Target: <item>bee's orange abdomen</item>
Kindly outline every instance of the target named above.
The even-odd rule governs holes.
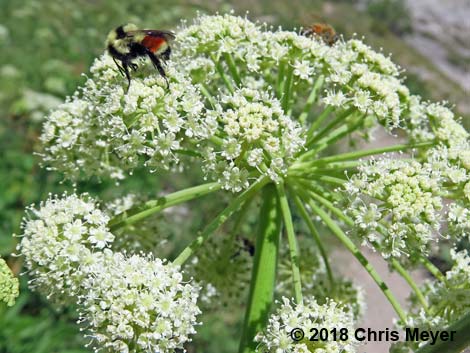
[[[155,53],[166,41],[164,38],[152,36],[145,36],[141,44],[147,48],[152,52]]]

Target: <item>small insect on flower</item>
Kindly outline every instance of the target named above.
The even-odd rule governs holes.
[[[328,24],[324,23],[315,23],[310,26],[302,30],[301,34],[308,37],[312,37],[317,36],[321,38],[328,45],[332,46],[336,43],[339,38],[336,32],[332,26]]]
[[[239,246],[237,250],[231,257],[231,259],[233,259],[241,255],[242,251],[246,251],[250,256],[254,256],[255,250],[255,245],[253,241],[252,240],[245,237],[237,237],[237,241],[239,242]]]
[[[127,24],[118,27],[109,33],[106,42],[106,46],[109,53],[113,58],[121,74],[127,78],[128,82],[128,90],[130,86],[131,79],[129,71],[129,67],[135,71],[138,67],[132,60],[146,56],[150,58],[154,66],[165,80],[168,89],[169,85],[162,63],[170,59],[171,49],[169,42],[175,38],[173,32],[162,30],[140,30],[133,24]]]

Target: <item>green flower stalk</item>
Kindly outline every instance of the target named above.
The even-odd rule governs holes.
[[[334,278],[331,278],[323,261],[321,256],[313,245],[305,239],[301,238],[302,247],[299,258],[300,262],[299,264],[302,286],[302,292],[305,297],[315,298],[318,304],[322,305],[331,299],[335,301],[340,308],[344,311],[352,314],[355,321],[357,321],[366,313],[366,307],[365,294],[362,288],[351,281],[335,274]],[[280,249],[276,289],[277,298],[288,297],[292,296],[293,288],[291,268],[291,260],[286,247]]]
[[[183,173],[198,168],[204,174],[205,183],[124,208],[114,203],[106,211],[88,197],[73,195],[49,199],[37,209],[31,209],[32,219],[24,218],[24,236],[19,246],[32,279],[30,284],[49,295],[78,302],[83,323],[87,326],[96,346],[117,352],[172,351],[183,348],[195,331],[199,285],[203,285],[203,300],[226,301],[227,283],[221,278],[209,279],[203,268],[213,263],[252,273],[248,298],[235,301],[247,307],[239,352],[357,352],[358,341],[315,345],[306,341],[294,342],[285,333],[300,324],[315,327],[320,319],[328,328],[353,326],[363,307],[359,288],[336,275],[324,237],[335,236],[366,269],[396,312],[399,325],[432,323],[450,325],[469,311],[468,295],[459,291],[465,284],[469,266],[466,255],[453,254],[457,266],[444,276],[428,259],[442,238],[455,245],[470,235],[470,136],[445,103],[431,103],[411,94],[403,83],[400,67],[356,38],[327,45],[318,38],[261,25],[233,15],[200,16],[177,30],[171,59],[165,68],[170,88],[146,60],[139,61],[129,92],[112,59],[106,53],[94,61],[85,84],[46,118],[42,135],[44,165],[74,180],[91,177],[125,179],[138,168],[153,172]],[[144,221],[163,210],[213,193],[228,203],[170,263],[142,253],[132,255],[131,240],[118,243],[115,235],[147,233]],[[363,246],[378,252],[407,282],[417,299],[412,311],[407,314],[393,293],[363,254]],[[247,265],[251,255],[237,253],[233,236],[247,221],[247,204],[255,205],[261,199],[253,261]],[[389,145],[335,153],[349,142],[372,142],[379,133],[388,135]],[[408,272],[420,265],[429,270],[437,282],[420,289]],[[305,254],[316,258],[314,263],[325,268],[320,274],[305,269]],[[175,302],[187,308],[182,323],[174,314]],[[303,242],[300,221],[305,224],[315,243]],[[184,284],[180,267],[194,275],[194,282]],[[447,309],[439,305],[451,297],[454,304]],[[237,218],[235,230],[227,229],[231,217]],[[356,298],[352,306],[344,305],[348,298]],[[113,315],[123,308],[128,316]],[[245,282],[246,273],[235,276]],[[278,254],[285,256],[278,267]],[[216,231],[221,239],[210,239]],[[141,277],[150,279],[145,283],[139,282]]]

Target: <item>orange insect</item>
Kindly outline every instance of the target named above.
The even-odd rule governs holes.
[[[132,61],[137,58],[146,56],[150,58],[154,66],[165,80],[168,89],[169,85],[162,63],[170,59],[171,49],[169,42],[175,38],[173,32],[162,30],[139,30],[134,24],[128,24],[117,27],[109,33],[106,42],[107,49],[117,66],[121,74],[127,78],[128,82],[128,88],[129,90],[131,79],[129,71],[129,67],[135,71],[139,67]]]
[[[324,23],[315,23],[308,27],[303,29],[301,33],[306,36],[310,37],[317,36],[323,40],[327,44],[331,46],[337,42],[339,38],[336,32],[332,26],[328,24]]]

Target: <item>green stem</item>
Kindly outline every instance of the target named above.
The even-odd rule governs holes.
[[[428,343],[420,349],[415,353],[455,353],[462,352],[466,348],[470,347],[470,335],[468,334],[470,331],[470,312],[469,312],[459,320],[455,322],[446,328],[445,327],[445,331],[449,332],[449,336],[454,331],[453,339],[443,341],[439,338],[435,344]]]
[[[340,127],[334,130],[328,135],[316,142],[312,145],[307,142],[307,147],[317,146],[310,151],[313,156],[336,142],[347,135],[353,132],[360,127],[364,123],[361,117],[354,122],[353,121],[346,123]]]
[[[315,190],[309,185],[304,182],[301,188],[308,190],[308,194],[312,200],[316,200],[318,202],[333,214],[342,222],[346,225],[351,228],[355,226],[355,222],[351,217],[347,216],[344,209],[340,209],[334,205],[333,201],[326,198],[318,194],[317,190]],[[305,197],[303,198],[306,203],[311,202]]]
[[[340,114],[334,119],[326,126],[320,131],[311,138],[311,140],[307,141],[307,145],[311,145],[316,141],[317,141],[324,136],[329,133],[332,129],[334,127],[351,116],[353,110],[352,108],[347,110]]]
[[[227,88],[230,92],[232,95],[234,92],[234,88],[232,84],[228,78],[226,76],[220,61],[218,60],[213,56],[212,59],[215,64],[216,69],[223,81]]]
[[[413,290],[415,293],[418,299],[422,305],[426,313],[428,313],[429,306],[424,296],[416,283],[412,278],[406,269],[394,258],[391,261],[392,266],[405,280]]]
[[[303,301],[301,285],[300,271],[299,266],[299,253],[293,225],[292,218],[283,182],[279,182],[276,186],[280,202],[281,209],[288,240],[293,279],[294,290],[295,298],[297,304],[301,304]]]
[[[224,57],[227,64],[230,72],[237,86],[240,87],[242,83],[239,75],[238,70],[231,54],[227,53],[224,53]]]
[[[261,178],[253,184],[249,188],[232,200],[226,208],[213,220],[206,227],[201,234],[196,237],[178,256],[173,262],[174,264],[181,265],[185,263],[189,257],[191,257],[195,251],[199,248],[212,233],[218,228],[235,212],[236,212],[245,201],[250,198],[265,185],[269,181],[265,178]]]
[[[444,283],[448,282],[447,281],[445,277],[442,273],[430,260],[423,256],[420,256],[419,260],[434,277],[440,281]]]
[[[398,301],[375,269],[366,258],[349,238],[334,221],[324,210],[317,206],[315,202],[312,199],[309,204],[312,209],[323,221],[344,245],[356,258],[363,266],[379,287],[389,301],[403,323],[406,323],[406,316]]]
[[[202,157],[202,156],[199,152],[192,150],[180,149],[176,149],[178,150],[173,150],[177,153],[183,155],[194,157]]]
[[[257,344],[254,340],[257,333],[264,329],[266,325],[273,300],[278,254],[281,226],[281,220],[278,200],[276,196],[276,190],[273,184],[269,184],[263,190],[263,201],[260,212],[255,251],[250,290],[242,335],[239,348],[239,353],[255,353]]]
[[[318,91],[323,85],[324,81],[324,76],[322,75],[317,78],[317,79],[314,84],[312,90],[300,115],[298,119],[301,125],[304,125],[313,104],[316,100]]]
[[[238,213],[237,217],[231,230],[234,238],[237,234],[241,226],[241,225],[245,219],[245,217],[253,200],[255,195],[253,195],[243,203],[243,205]]]
[[[218,146],[222,146],[224,142],[225,141],[221,138],[217,136],[213,135],[210,138],[209,136],[209,141],[210,141],[216,145]]]
[[[349,161],[330,163],[324,166],[315,166],[317,167],[310,166],[306,166],[302,163],[294,163],[289,169],[289,174],[296,172],[303,171],[302,175],[309,175],[309,172],[313,172],[313,171],[317,174],[324,171],[341,170],[355,168],[358,166],[363,165],[367,161],[359,160],[355,160],[353,161]]]
[[[311,181],[313,180],[317,182],[320,181],[328,183],[335,185],[342,185],[348,180],[321,174],[310,173],[309,172],[308,177],[306,177],[299,173],[296,173],[291,175],[297,178],[302,179],[303,179],[307,181]]]
[[[148,217],[151,215],[169,207],[203,196],[212,192],[218,191],[221,187],[221,185],[217,183],[208,183],[198,186],[189,188],[172,193],[154,200],[148,201],[141,205],[134,207],[115,216],[109,221],[108,225],[111,231],[113,231],[122,227],[135,223]]]
[[[283,87],[284,81],[285,69],[286,63],[285,61],[281,61],[279,64],[278,75],[277,74],[276,91],[277,97],[280,101],[282,98]]]
[[[284,86],[283,95],[281,100],[281,104],[283,109],[286,114],[289,110],[289,105],[292,91],[293,73],[294,69],[292,65],[286,64],[288,65]]]
[[[309,167],[314,165],[349,160],[374,155],[399,151],[403,151],[417,148],[434,146],[435,142],[422,142],[424,143],[412,144],[402,144],[371,149],[360,150],[346,153],[338,154],[331,156],[321,158],[308,162],[302,163],[305,167]]]
[[[464,195],[462,191],[460,190],[456,192],[443,192],[439,193],[439,197],[440,196],[447,199],[457,200],[462,199],[462,198]]]
[[[215,108],[215,102],[212,95],[211,94],[207,88],[206,85],[202,84],[198,86],[200,91],[203,95],[206,98],[213,109]]]
[[[309,193],[311,197],[321,203],[329,210],[334,214],[342,221],[347,225],[350,227],[354,227],[354,222],[351,218],[346,215],[345,214],[343,210],[341,210],[334,206],[332,202],[314,192],[315,191],[310,191]]]
[[[310,157],[315,156],[321,151],[331,145],[335,142],[357,129],[363,122],[359,120],[353,124],[350,122],[341,126],[333,131],[328,135],[316,142],[312,146],[312,141],[306,143],[306,147],[310,149],[300,156],[300,160],[304,160]],[[315,146],[314,149],[310,147]]]
[[[306,224],[319,250],[326,268],[327,274],[332,292],[334,292],[335,288],[335,283],[333,275],[331,268],[326,251],[324,247],[318,231],[313,223],[310,218],[307,211],[304,206],[297,194],[294,194],[293,198],[297,208],[302,218]]]
[[[332,111],[333,112],[335,108],[332,106],[327,106],[323,111],[315,120],[310,127],[307,133],[307,141],[311,140],[315,131],[316,131],[326,118],[328,118]]]

